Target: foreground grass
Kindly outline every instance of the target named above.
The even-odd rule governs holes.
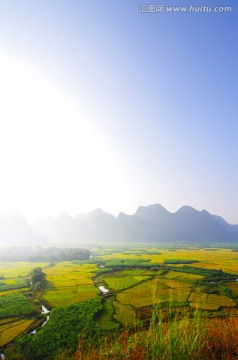
[[[151,322],[149,330],[145,331],[139,331],[132,335],[129,331],[125,331],[115,340],[106,339],[103,345],[99,349],[95,346],[85,349],[83,342],[80,342],[78,349],[72,358],[67,358],[64,353],[60,354],[56,360],[64,360],[68,359],[73,360],[168,360],[233,360],[238,359],[238,318],[203,320],[197,311],[192,319],[188,317],[182,320],[176,319],[172,321],[164,322],[162,318],[159,321],[154,317]]]

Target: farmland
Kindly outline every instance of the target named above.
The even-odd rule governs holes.
[[[208,294],[200,292],[194,292],[190,294],[189,299],[189,305],[200,309],[209,310],[217,310],[221,307],[225,308],[234,307],[236,306],[236,303],[231,299],[225,296],[213,294]]]
[[[33,322],[33,320],[16,320],[18,321],[13,321],[8,324],[2,325],[0,327],[0,346],[3,346],[11,341],[27,329]]]
[[[126,260],[142,262],[148,261],[152,264],[161,264],[169,260],[174,260],[181,261],[181,266],[184,260],[186,262],[191,259],[197,261],[196,266],[203,268],[212,269],[220,269],[224,271],[228,272],[232,274],[238,274],[238,259],[237,252],[231,249],[215,248],[193,248],[161,249],[151,248],[149,255],[146,248],[147,251],[143,252],[144,249],[137,250],[134,254],[132,250],[128,255],[127,251],[123,251],[111,252],[100,257],[106,261],[114,260],[116,259],[121,261],[122,259],[125,263]]]
[[[117,298],[119,302],[124,305],[130,305],[136,308],[152,305],[156,303],[173,302],[175,301],[183,303],[187,301],[190,293],[190,288],[184,285],[179,288],[179,282],[174,282],[167,286],[164,281],[159,281],[157,278],[155,279],[139,285],[135,287],[124,291],[118,294]]]
[[[82,301],[92,298],[96,296],[98,292],[97,288],[94,286],[92,278],[95,276],[96,266],[95,264],[76,264],[69,262],[62,262],[57,264],[46,269],[44,272],[46,275],[46,288],[43,294],[44,299],[48,302],[53,306],[63,306]]]
[[[5,262],[1,263],[0,286],[0,346],[3,347],[20,335],[40,326],[45,319],[45,315],[41,315],[41,303],[52,309],[63,308],[61,315],[67,323],[70,311],[75,311],[71,306],[75,304],[90,304],[84,308],[92,309],[95,300],[97,304],[95,334],[105,334],[120,331],[124,328],[144,327],[150,321],[154,308],[165,317],[172,308],[178,313],[186,313],[191,314],[195,311],[201,311],[204,317],[215,317],[238,316],[238,288],[238,258],[235,251],[231,249],[179,248],[170,249],[160,248],[117,248],[111,249],[92,249],[93,258],[88,260],[62,261],[47,263],[20,262],[14,263]],[[40,346],[40,339],[44,338],[44,333],[49,333],[51,328],[48,324],[32,337],[28,337],[29,346]],[[32,282],[33,269],[41,269],[43,277],[40,282]],[[99,290],[100,285],[110,290],[108,294],[102,295]],[[58,322],[60,318],[55,317],[54,329]],[[63,318],[59,321],[64,322]]]

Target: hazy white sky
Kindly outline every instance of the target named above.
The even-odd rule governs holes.
[[[113,144],[109,147],[99,129],[94,126],[94,116],[83,103],[76,103],[73,96],[64,91],[62,84],[56,82],[45,73],[24,63],[15,61],[3,55],[0,60],[1,97],[0,118],[5,120],[1,122],[0,144],[1,162],[1,208],[17,208],[29,217],[42,213],[57,214],[64,209],[74,212],[91,210],[98,204],[102,204],[113,211],[117,211],[118,204],[122,207],[130,193],[129,183],[125,171],[121,165],[116,153],[113,149]],[[113,205],[116,193],[117,205]]]
[[[68,211],[73,215],[79,212],[87,212],[99,207],[116,215],[121,211],[132,213],[140,206],[159,202],[172,212],[186,204],[218,214],[233,223],[238,223],[238,173],[237,166],[238,150],[237,101],[238,83],[237,2],[230,0],[225,4],[233,6],[231,14],[141,14],[139,1],[88,1],[44,0],[36,2],[10,0],[0,3],[0,211],[14,207],[30,220],[39,214],[56,215],[63,211]],[[169,5],[183,5],[180,0],[171,0]],[[216,0],[216,5],[222,5],[222,1]]]

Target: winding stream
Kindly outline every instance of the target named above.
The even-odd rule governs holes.
[[[42,307],[41,314],[48,314],[50,313],[50,309],[49,311],[43,304]],[[47,315],[45,322],[41,325],[42,327],[49,321],[50,317],[51,316]],[[37,330],[35,329],[29,333],[35,335]]]
[[[50,309],[49,311],[44,305],[42,305],[42,309],[41,313],[43,314],[47,314],[50,313]]]
[[[49,320],[49,316],[48,314],[46,320],[42,325],[42,328]]]

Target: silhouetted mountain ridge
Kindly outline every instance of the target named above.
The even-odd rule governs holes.
[[[161,204],[155,204],[148,206],[140,206],[133,215],[128,215],[122,212],[116,217],[100,209],[98,209],[86,214],[79,214],[73,217],[65,211],[56,218],[50,217],[41,217],[30,225],[19,213],[15,211],[0,215],[0,245],[4,243],[21,245],[48,244],[74,245],[87,244],[98,244],[103,243],[115,245],[118,242],[128,244],[132,242],[174,243],[181,244],[189,243],[193,244],[220,243],[225,243],[238,242],[238,225],[232,225],[218,215],[213,215],[205,210],[199,211],[189,206],[184,206],[174,213],[168,211]]]

